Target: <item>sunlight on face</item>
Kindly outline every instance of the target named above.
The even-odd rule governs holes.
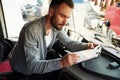
[[[72,8],[70,8],[67,4],[63,3],[58,7],[54,9],[53,17],[52,15],[51,19],[51,23],[53,26],[54,27],[58,30],[61,30],[63,27],[64,26],[68,23],[67,22],[68,18],[70,18],[72,12]]]

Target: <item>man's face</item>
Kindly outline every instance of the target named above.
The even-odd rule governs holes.
[[[53,14],[51,17],[50,21],[51,21],[52,26],[58,30],[61,30],[63,27],[64,26],[68,23],[67,22],[68,18],[70,18],[72,12],[72,8],[70,8],[67,4],[63,3],[59,6],[59,7],[54,9]]]

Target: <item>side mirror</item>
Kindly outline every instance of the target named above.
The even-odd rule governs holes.
[[[111,24],[109,20],[105,21],[105,26],[110,27]]]

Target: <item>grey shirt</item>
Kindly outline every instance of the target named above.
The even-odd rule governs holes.
[[[40,19],[39,19],[26,23],[22,29],[20,33],[20,35],[18,41],[12,50],[9,57],[10,61],[10,63],[13,69],[17,71],[27,75],[36,73],[41,74],[49,72],[56,70],[61,69],[60,62],[61,58],[54,59],[48,60],[46,60],[47,49],[45,39],[45,19],[47,18],[43,17]],[[66,46],[70,49],[70,50],[75,51],[86,49],[86,43],[79,42],[75,41],[73,41],[68,37],[63,29],[59,31],[53,28],[53,37],[51,42],[48,48],[52,48],[53,45],[56,39],[58,39]]]

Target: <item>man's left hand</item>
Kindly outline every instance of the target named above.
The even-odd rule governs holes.
[[[88,43],[87,45],[87,49],[93,49],[99,44],[92,43]]]

